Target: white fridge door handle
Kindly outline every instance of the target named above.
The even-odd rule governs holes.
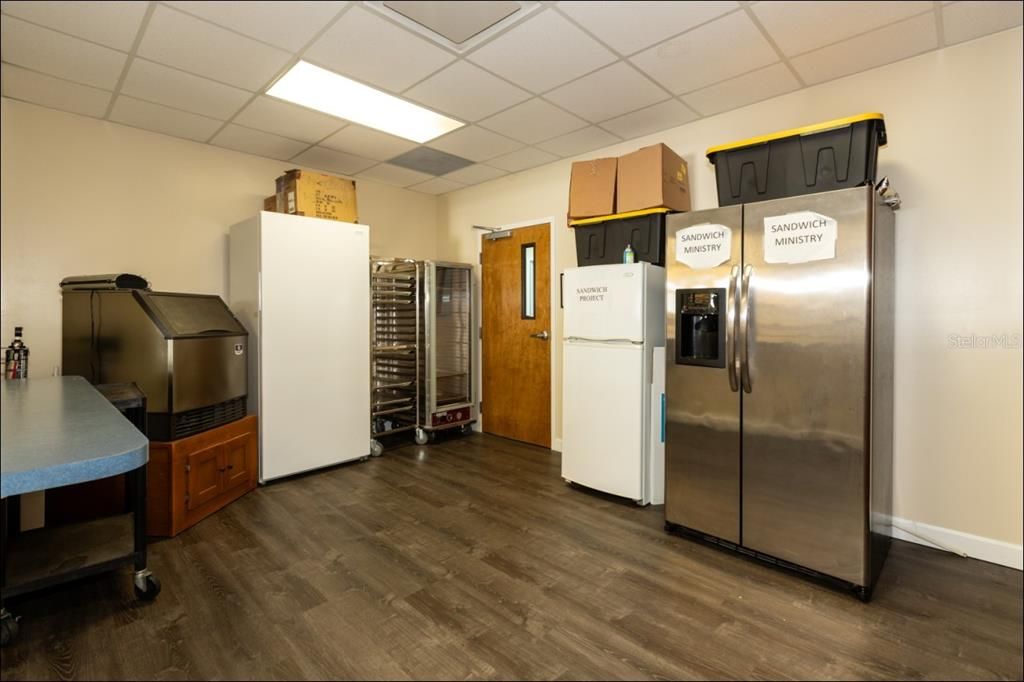
[[[613,345],[617,344],[620,345],[627,344],[638,345],[642,345],[644,341],[638,341],[626,338],[604,339],[593,338],[574,336],[569,336],[564,339],[567,342],[578,342],[599,343]]]

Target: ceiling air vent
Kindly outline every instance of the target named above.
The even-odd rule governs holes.
[[[390,160],[389,163],[417,171],[439,176],[472,165],[473,161],[438,150],[427,147],[417,147]]]
[[[478,1],[428,1],[378,0],[364,4],[369,7],[438,44],[458,52],[464,52],[478,45],[520,21],[540,7],[540,2],[532,0]]]

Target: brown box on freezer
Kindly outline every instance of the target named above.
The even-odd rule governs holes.
[[[273,194],[265,198],[263,202],[263,211],[272,212],[276,212],[277,208],[277,195]]]
[[[664,144],[656,144],[619,157],[617,171],[617,212],[621,213],[652,208],[664,207],[677,211],[689,211],[691,207],[687,165],[683,159]]]
[[[569,196],[569,219],[575,219],[608,215],[616,213],[616,176],[617,158],[602,158],[572,163]]]
[[[355,182],[334,176],[296,169],[286,171],[276,182],[276,212],[323,218],[355,223],[358,219]]]

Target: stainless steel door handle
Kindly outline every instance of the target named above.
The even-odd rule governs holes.
[[[746,265],[743,272],[741,288],[741,307],[739,317],[740,339],[740,361],[739,365],[740,369],[741,384],[744,392],[751,393],[752,389],[749,365],[749,355],[750,281],[753,271],[753,265]]]
[[[530,337],[539,339],[544,340],[549,340],[549,334],[547,330],[544,330],[538,333],[530,334]]]
[[[737,365],[736,347],[738,298],[737,291],[740,273],[740,269],[737,265],[732,267],[729,280],[726,304],[726,358],[730,391],[739,392],[739,381]]]

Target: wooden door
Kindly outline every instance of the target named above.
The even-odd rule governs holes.
[[[251,480],[255,480],[255,468],[256,464],[255,449],[256,438],[254,434],[244,434],[225,442],[222,446],[224,453],[224,490],[230,490],[239,485],[248,485]]]
[[[223,449],[221,445],[215,445],[190,454],[187,459],[187,498],[186,509],[195,509],[216,498],[223,490]]]
[[[542,224],[494,234],[499,238],[485,236],[482,247],[482,424],[485,432],[546,447],[551,446],[551,380],[550,369],[552,337],[550,302],[550,225]]]

